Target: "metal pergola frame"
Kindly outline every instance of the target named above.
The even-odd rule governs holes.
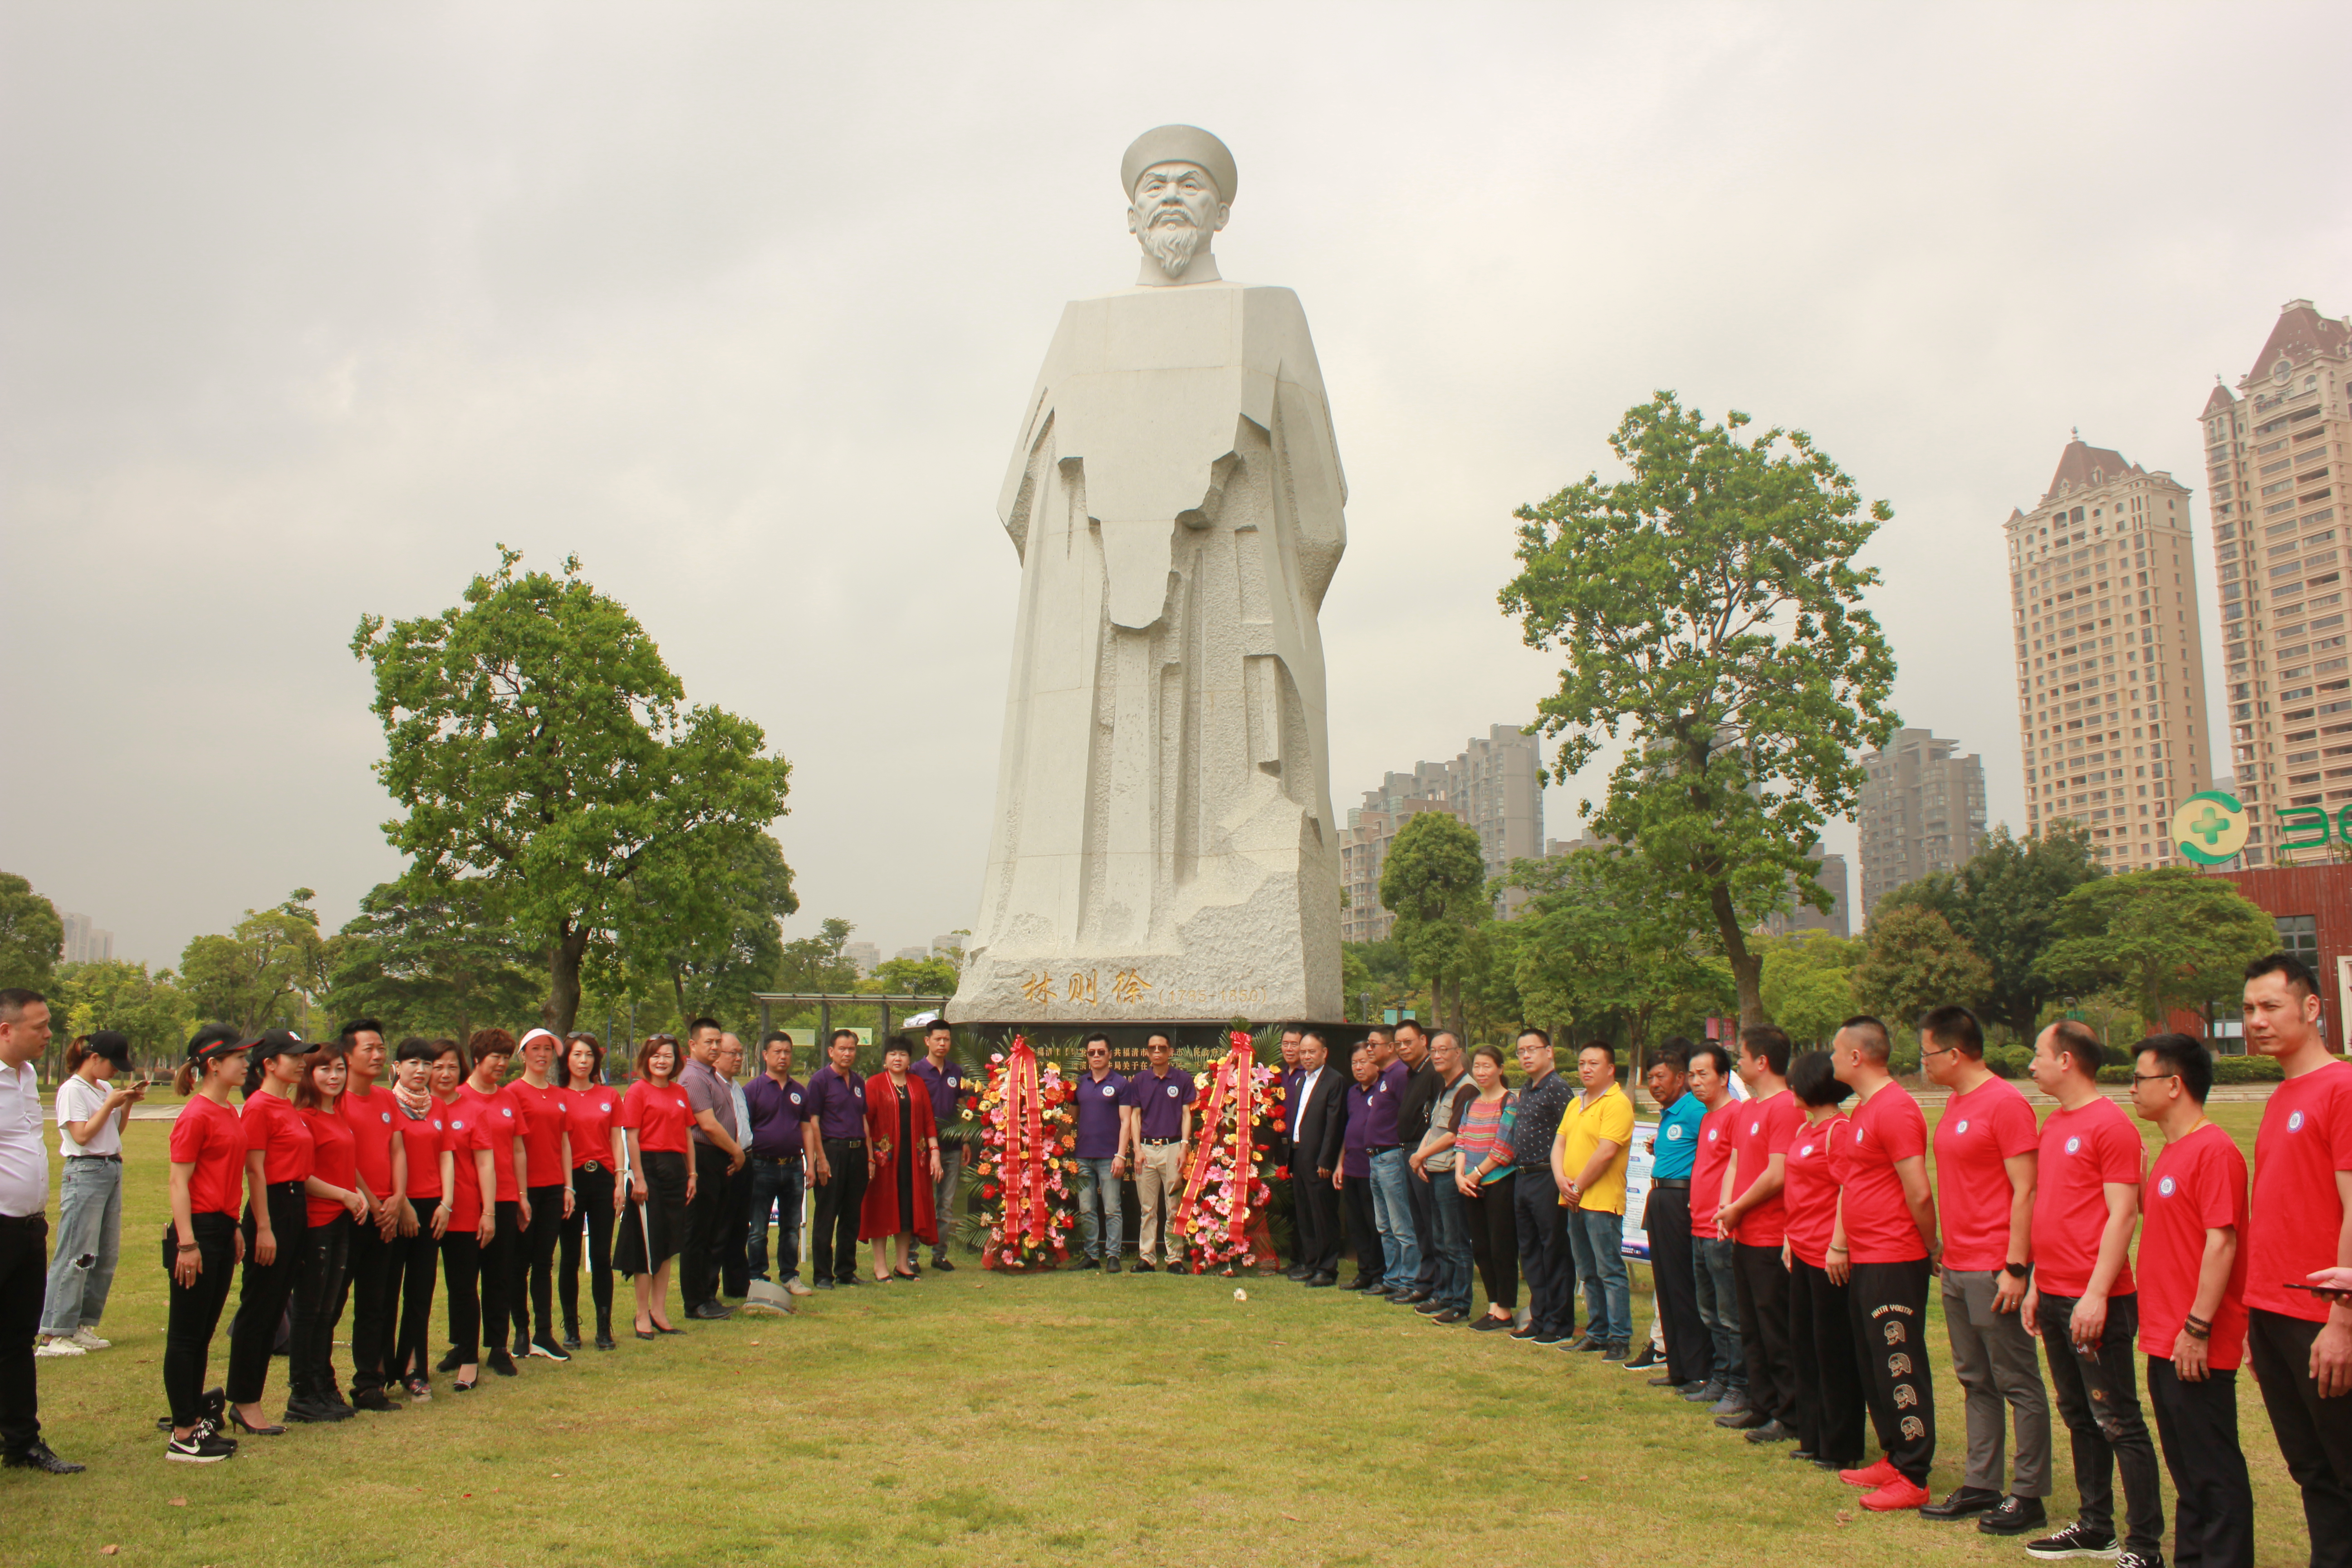
[[[936,995],[814,992],[754,993],[751,998],[760,1005],[760,1029],[763,1037],[772,1027],[772,1010],[778,1004],[797,1008],[815,1005],[819,1013],[818,1050],[824,1050],[831,1034],[831,1012],[834,1005],[879,1007],[879,1026],[877,1031],[877,1044],[888,1037],[892,1007],[896,1006],[910,1011],[928,1006],[943,1011],[951,998],[944,994]]]

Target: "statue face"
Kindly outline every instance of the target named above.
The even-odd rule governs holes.
[[[1230,211],[1210,176],[1198,165],[1187,163],[1164,163],[1149,167],[1137,180],[1128,224],[1142,247],[1171,277],[1181,276],[1198,252],[1207,247],[1210,236],[1225,226]]]

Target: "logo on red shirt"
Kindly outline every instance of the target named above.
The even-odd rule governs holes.
[[[1964,1119],[1957,1123],[1955,1130],[1956,1134],[1964,1134],[1969,1131],[1969,1121]]]
[[[2286,1124],[2289,1132],[2299,1131],[2304,1122],[2304,1112],[2298,1110],[2291,1113]]]
[[[2070,1136],[2064,1145],[2064,1152],[2070,1154],[2079,1152],[2081,1142],[2079,1136]]]
[[[2158,1191],[2160,1195],[2168,1196],[2172,1195],[2175,1190],[2175,1183],[2173,1178],[2168,1175],[2160,1180],[2158,1184]]]

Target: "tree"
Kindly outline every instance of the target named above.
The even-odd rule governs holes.
[[[495,889],[481,879],[457,879],[415,888],[406,882],[381,883],[362,898],[359,911],[329,943],[328,965],[332,994],[343,1017],[376,1016],[390,1021],[398,1031],[443,1034],[464,1040],[479,1022],[515,1017],[537,1005],[542,991],[543,955],[532,949],[509,921]]]
[[[790,764],[768,754],[760,727],[713,707],[685,707],[683,688],[635,618],[580,577],[577,559],[567,559],[562,575],[516,573],[520,553],[501,546],[499,571],[471,580],[461,609],[390,625],[373,614],[362,618],[350,646],[372,668],[388,752],[377,773],[406,815],[383,825],[387,840],[411,858],[406,882],[419,895],[458,878],[479,877],[491,884],[527,940],[548,954],[544,1026],[570,1031],[580,1005],[582,967],[594,947],[604,956],[666,953],[723,930],[730,911],[700,895],[784,809]]]
[[[1595,835],[1638,847],[1660,875],[1672,909],[1710,933],[1734,974],[1742,1023],[1761,1022],[1760,960],[1746,934],[1761,916],[1782,904],[1792,875],[1805,901],[1828,909],[1806,857],[1828,817],[1852,816],[1864,775],[1853,753],[1886,742],[1899,721],[1886,704],[1895,668],[1885,640],[1860,598],[1879,574],[1851,566],[1851,558],[1893,512],[1883,500],[1864,508],[1852,480],[1801,431],[1737,437],[1750,417],[1736,412],[1716,426],[1666,392],[1629,412],[1609,440],[1632,477],[1604,485],[1595,473],[1538,505],[1518,508],[1520,572],[1499,595],[1532,647],[1566,654],[1559,690],[1538,705],[1542,731],[1562,738],[1554,773],[1563,784],[1622,731],[1627,745],[1600,813],[1583,803]]]
[[[2036,967],[2050,941],[2052,922],[2061,900],[2076,888],[2108,874],[2090,849],[2088,831],[2077,825],[2062,822],[2037,837],[2014,838],[2005,824],[1998,826],[1958,873],[1937,873],[1890,891],[1877,906],[1876,914],[1912,905],[1937,911],[1987,964],[1991,977],[1983,997],[1986,1018],[2007,1025],[2021,1039],[2031,1040],[2056,988]]]
[[[1533,894],[1512,925],[1517,928],[1515,977],[1527,1018],[1546,1020],[1558,1031],[1591,1036],[1622,1032],[1638,1067],[1657,1019],[1695,1015],[1713,1005],[1718,971],[1689,921],[1669,907],[1664,885],[1672,880],[1634,847],[1612,845],[1550,859],[1515,861],[1508,882]]]
[[[2053,939],[2036,966],[2051,985],[2082,994],[2113,987],[2136,1000],[2140,1016],[2157,1026],[2176,1009],[2194,1009],[2204,1015],[2210,1034],[2214,1003],[2238,991],[2245,964],[2278,945],[2273,921],[2227,881],[2176,866],[2105,877],[2080,885],[2059,901],[2053,923]]]
[[[47,982],[62,953],[63,937],[62,923],[51,901],[34,891],[28,879],[0,872],[0,987],[42,988]]]
[[[1894,1026],[1907,1029],[1928,1009],[1948,1004],[1977,1007],[1993,981],[1989,966],[1939,913],[1915,905],[1877,909],[1865,933],[1865,954],[1853,971],[1853,986],[1862,1004]]]
[[[202,1016],[253,1033],[294,1016],[285,1004],[297,1001],[304,1012],[329,990],[326,945],[320,932],[317,912],[308,906],[316,896],[310,889],[295,889],[284,903],[264,911],[248,909],[231,934],[199,935],[185,944],[180,966],[181,985]]]
[[[1413,815],[1398,833],[1383,864],[1380,889],[1382,905],[1396,915],[1392,934],[1410,956],[1415,974],[1432,988],[1433,1011],[1444,1017],[1444,986],[1454,984],[1453,1024],[1457,1032],[1466,1033],[1460,984],[1472,961],[1469,935],[1473,927],[1491,918],[1481,841],[1474,829],[1446,812],[1432,811]]]
[[[1765,940],[1762,943],[1761,996],[1768,1016],[1800,1045],[1826,1045],[1843,1020],[1855,1013],[1852,973],[1863,952],[1863,943],[1819,931]]]
[[[752,994],[770,987],[784,952],[779,922],[800,909],[791,871],[774,837],[761,831],[741,845],[698,895],[699,901],[715,918],[701,921],[680,932],[680,941],[657,957],[669,981],[681,1020],[697,1016],[748,1016]]]
[[[1411,957],[1392,936],[1378,942],[1343,943],[1343,1000],[1350,1014],[1365,1005],[1362,1000],[1369,994],[1370,1012],[1368,1021],[1379,1019],[1386,1008],[1402,1008],[1413,1004],[1417,990],[1412,977]]]
[[[780,992],[845,994],[854,991],[859,979],[856,964],[843,951],[856,928],[852,922],[832,916],[822,921],[817,933],[784,943],[777,966],[774,989]]]
[[[895,958],[879,963],[868,983],[878,994],[933,996],[952,996],[961,974],[952,958],[937,954],[922,959]]]
[[[170,969],[151,976],[145,964],[120,959],[63,964],[56,972],[50,994],[52,1011],[62,1026],[51,1047],[101,1029],[118,1030],[130,1038],[136,1057],[149,1062],[175,1061],[198,1022],[194,1003],[180,990]]]

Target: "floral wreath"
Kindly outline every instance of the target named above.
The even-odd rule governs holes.
[[[1077,1171],[1072,1089],[1055,1063],[1040,1059],[1024,1037],[1016,1036],[1009,1051],[991,1056],[980,1091],[966,1096],[961,1119],[980,1122],[980,1152],[973,1170],[981,1198],[982,1267],[1013,1270],[1053,1268],[1067,1257],[1069,1235],[1076,1224],[1076,1200],[1066,1178]]]
[[[1274,1148],[1284,1128],[1283,1107],[1277,1102],[1279,1070],[1255,1062],[1251,1036],[1238,1029],[1229,1034],[1229,1053],[1194,1079],[1200,1104],[1197,1142],[1180,1200],[1171,1217],[1171,1231],[1184,1243],[1193,1273],[1257,1263],[1256,1242],[1269,1237],[1262,1217],[1273,1199],[1272,1183],[1283,1177]]]

